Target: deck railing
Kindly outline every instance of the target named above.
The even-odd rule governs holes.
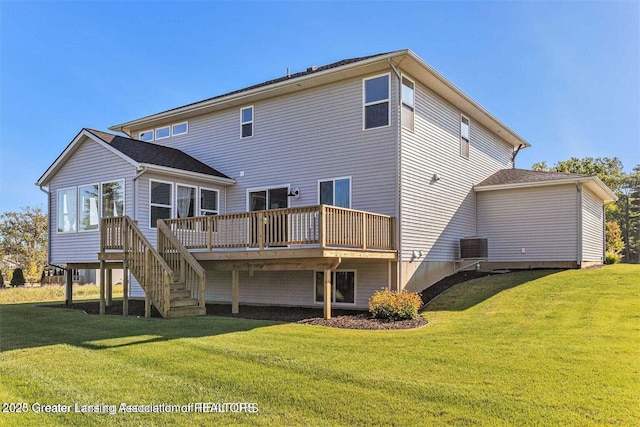
[[[395,250],[393,217],[362,211],[325,205],[279,209],[222,215],[163,220],[184,247],[188,249],[207,249],[260,248],[258,249],[297,246],[309,246],[350,248],[368,250]]]

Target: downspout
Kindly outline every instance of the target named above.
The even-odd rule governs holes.
[[[395,210],[396,212],[396,233],[397,267],[396,278],[397,282],[396,287],[399,292],[402,288],[403,275],[402,272],[402,220],[401,214],[402,198],[402,139],[401,116],[401,75],[391,60],[391,58],[387,58],[390,67],[397,78],[398,82],[397,116],[396,120],[397,132],[397,139],[396,162],[397,167],[396,182],[397,194]]]
[[[606,261],[606,207],[604,203],[603,202],[602,210],[603,214],[602,216],[603,220],[602,225],[602,258],[601,258],[603,265]]]
[[[133,179],[133,213],[132,218],[137,221],[137,215],[138,211],[137,207],[137,181],[140,176],[147,172],[147,168],[143,166],[137,173],[136,175]]]
[[[516,157],[521,149],[524,147],[524,144],[520,144],[517,149],[513,152],[511,162],[512,160],[512,169],[515,169],[515,161]]]
[[[583,195],[582,184],[576,184],[576,189],[578,193],[577,202],[578,213],[577,228],[577,253],[576,255],[578,268],[581,268],[583,253],[582,243],[583,238],[582,233],[583,225],[582,227],[583,217]]]
[[[50,192],[44,189],[43,186],[39,185],[39,190],[47,195],[47,221],[48,225],[47,230],[47,265],[51,265],[51,256],[50,252],[51,244],[51,235],[52,226],[51,221],[52,217],[51,212],[51,201]]]

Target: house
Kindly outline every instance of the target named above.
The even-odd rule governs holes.
[[[235,313],[240,303],[323,307],[328,317],[332,307],[365,308],[372,293],[381,288],[420,290],[457,270],[478,264],[523,268],[550,266],[579,267],[604,260],[603,205],[616,196],[596,177],[514,170],[515,155],[529,144],[408,49],[393,52],[345,60],[290,75],[205,100],[112,126],[110,130],[120,135],[83,128],[36,183],[49,193],[50,244],[49,263],[71,269],[99,269],[103,284],[102,306],[109,304],[111,272],[122,268],[126,296],[143,297],[168,317],[204,313],[204,302],[231,302]],[[489,252],[471,260],[461,257],[460,240],[470,236],[485,237]]]

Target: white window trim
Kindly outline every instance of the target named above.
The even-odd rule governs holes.
[[[139,134],[138,138],[140,141],[147,142],[154,141],[155,135],[155,131],[154,129],[150,129],[148,130],[140,131]],[[142,134],[150,132],[151,134],[151,139],[149,140],[143,140],[142,138]]]
[[[470,148],[471,126],[471,120],[465,115],[461,113],[460,116],[460,157],[467,159],[471,158],[470,157]],[[462,133],[462,129],[463,119],[465,119],[468,121],[469,137],[468,139],[463,137]],[[464,156],[462,152],[462,146],[463,140],[466,141],[467,145],[467,156]]]
[[[401,86],[400,95],[400,101],[401,105],[400,114],[403,114],[404,109],[404,105],[408,106],[412,110],[414,117],[414,127],[410,128],[402,125],[402,116],[401,119],[401,126],[405,129],[415,133],[415,119],[416,113],[415,115],[416,107],[415,109],[416,99],[416,84],[414,80],[403,74],[400,78],[400,88]],[[413,86],[413,105],[406,104],[402,98],[402,94],[403,80],[404,79],[408,80]]]
[[[362,83],[362,130],[366,131],[384,128],[391,126],[391,80],[390,73],[385,73],[383,74],[376,75],[365,78],[363,78]],[[375,102],[366,103],[366,81],[381,77],[386,75],[388,78],[388,97],[384,100],[375,101]],[[388,113],[388,121],[387,125],[382,126],[378,126],[370,128],[366,128],[366,107],[368,106],[380,104],[386,102],[389,104]]]
[[[170,218],[175,218],[174,212],[175,210],[175,182],[166,181],[155,179],[149,179],[149,183],[148,192],[149,198],[148,213],[149,219],[148,221],[149,229],[158,229],[152,226],[152,220],[151,207],[160,207],[165,208],[170,207],[171,209]],[[170,200],[173,205],[169,206],[151,202],[152,196],[152,183],[158,183],[169,184],[171,187],[171,192],[172,192]]]
[[[198,186],[194,185],[180,183],[176,182],[174,185],[174,191],[173,189],[174,197],[174,205],[175,207],[173,212],[175,216],[173,217],[178,218],[178,186],[190,188],[195,189],[195,201],[194,212],[195,216],[199,216],[199,203],[198,194],[199,196]]]
[[[94,232],[99,231],[102,217],[101,212],[102,205],[101,200],[101,182],[95,183],[82,184],[77,186],[76,200],[77,206],[77,215],[76,220],[77,232],[79,233]],[[98,207],[97,205],[98,213],[98,227],[94,229],[81,229],[80,226],[81,209],[82,209],[80,201],[80,188],[85,187],[96,186],[97,184],[98,190],[98,201],[97,199]]]
[[[198,198],[197,196],[199,208],[198,212],[199,216],[203,216],[203,211],[205,211],[219,215],[220,213],[220,191],[217,189],[210,188],[204,187],[199,187],[197,191],[198,191]],[[200,206],[201,204],[201,192],[202,190],[214,192],[216,193],[217,203],[217,210],[214,211],[209,209],[204,209]]]
[[[78,219],[76,216],[75,221],[76,229],[71,231],[59,231],[60,211],[60,192],[71,190],[75,190],[76,200],[76,206],[74,210],[77,216],[78,204],[78,187],[76,186],[74,187],[67,187],[58,189],[56,194],[57,198],[56,205],[56,234],[76,234],[78,228],[77,223],[78,225]]]
[[[255,135],[255,110],[254,105],[248,105],[250,106],[245,106],[240,108],[240,139],[244,139],[251,138]],[[242,132],[243,125],[247,125],[245,124],[251,124],[251,127],[252,131],[250,136],[243,137]],[[251,120],[249,121],[243,121],[243,111],[247,109],[251,109]]]
[[[321,195],[320,190],[320,184],[324,182],[333,181],[333,202],[332,206],[336,206],[335,203],[335,181],[340,180],[349,179],[349,205],[348,209],[351,209],[352,203],[352,176],[342,176],[344,177],[339,177],[323,179],[319,179],[317,183],[317,203],[320,204],[320,199]]]
[[[99,190],[100,194],[100,219],[104,218],[103,213],[102,205],[104,196],[102,189],[104,184],[114,183],[117,182],[121,183],[123,191],[123,216],[127,215],[126,214],[126,179],[117,179],[115,180],[111,180],[100,182],[100,186]]]
[[[291,189],[290,188],[290,184],[285,184],[281,185],[275,185],[264,187],[250,188],[246,190],[246,212],[250,212],[250,193],[255,192],[263,191],[267,191],[272,189],[287,188],[287,192],[289,193]],[[289,199],[287,196],[287,208],[291,207],[290,206]]]
[[[171,137],[171,125],[166,125],[168,126],[163,126],[155,129],[154,132],[154,136],[155,140],[158,140],[167,139]],[[167,129],[168,133],[167,136],[159,137],[157,136],[157,132],[160,130],[164,130],[162,129]]]
[[[331,272],[333,279],[334,273],[339,272],[352,272],[354,275],[354,303],[334,302],[336,293],[335,288],[336,284],[333,280],[332,289],[332,298],[331,305],[338,307],[351,307],[356,305],[357,301],[357,290],[358,286],[357,271],[356,269],[339,269]],[[317,285],[316,280],[316,273],[321,272],[325,272],[320,270],[314,270],[313,275],[313,296],[314,305],[323,305],[324,301],[320,302],[316,301],[316,289]]]
[[[189,126],[188,121],[186,121],[177,123],[171,125],[171,136],[177,136],[187,134],[189,130]],[[176,126],[182,125],[186,125],[186,128],[184,132],[177,133],[173,131]]]

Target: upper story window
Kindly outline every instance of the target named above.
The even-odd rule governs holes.
[[[470,134],[470,123],[469,119],[465,116],[461,114],[461,119],[460,142],[460,155],[465,158],[469,158]]]
[[[154,131],[152,130],[148,130],[139,133],[139,140],[144,141],[153,141],[154,139]]]
[[[188,122],[183,122],[176,124],[172,125],[172,136],[176,136],[186,134],[188,131]]]
[[[351,208],[351,180],[350,176],[345,178],[338,178],[319,181],[319,204],[324,204],[347,208]]]
[[[368,129],[385,126],[389,126],[390,120],[389,96],[390,92],[389,85],[390,83],[389,74],[374,77],[363,80],[364,92],[364,129]]]
[[[182,135],[188,133],[188,122],[187,121],[164,126],[154,129],[139,132],[138,140],[149,142],[156,140],[160,140],[176,136]]]
[[[69,233],[76,232],[77,193],[77,187],[58,190],[58,202],[57,209],[58,213],[57,218],[57,233]]]
[[[244,138],[253,136],[254,109],[252,105],[241,109],[240,113],[241,123],[241,138]]]
[[[401,113],[402,117],[402,126],[412,131],[414,130],[414,121],[415,99],[415,87],[414,82],[403,76],[402,79],[402,87],[401,91],[402,111]]]
[[[171,137],[170,136],[170,129],[169,125],[164,127],[158,128],[155,129],[155,139],[158,140]]]
[[[211,215],[216,215],[219,213],[218,206],[218,191],[201,188],[200,191],[200,215],[204,216]]]

